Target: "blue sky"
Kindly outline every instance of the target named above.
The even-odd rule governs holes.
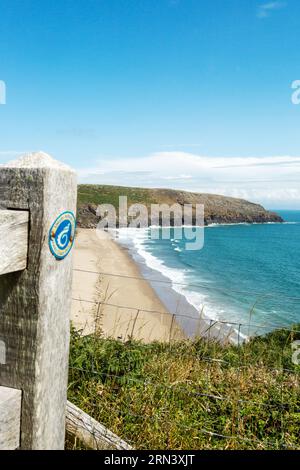
[[[78,169],[81,181],[152,186],[162,186],[221,193],[250,198],[271,207],[300,207],[300,153],[299,149],[300,107],[291,103],[292,81],[300,79],[299,36],[300,0],[275,1],[239,0],[0,0],[0,79],[6,82],[8,103],[0,106],[0,162],[4,162],[19,153],[34,150],[43,150]]]

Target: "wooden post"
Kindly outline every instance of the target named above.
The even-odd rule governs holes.
[[[5,364],[0,364],[0,385],[22,390],[21,449],[64,449],[65,423],[69,341],[69,321],[71,305],[72,265],[72,252],[63,259],[56,259],[50,242],[55,235],[48,232],[59,215],[68,211],[75,213],[77,189],[75,172],[43,153],[36,153],[25,156],[21,159],[6,166],[0,166],[0,210],[17,210],[28,211],[29,217],[28,254],[26,270],[0,275],[0,341],[5,344]]]
[[[20,429],[21,407],[21,391],[0,386],[0,450],[14,450],[18,448],[20,444]]]

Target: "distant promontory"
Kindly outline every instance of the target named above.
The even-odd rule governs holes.
[[[166,204],[171,205],[177,203],[181,205],[188,204],[204,204],[205,212],[205,225],[216,224],[255,223],[264,223],[273,222],[280,223],[284,221],[277,213],[266,210],[263,206],[241,199],[218,195],[204,193],[188,192],[179,190],[163,189],[151,189],[104,185],[87,185],[78,185],[78,209],[77,214],[78,226],[84,228],[95,228],[100,219],[96,214],[96,209],[99,204],[112,204],[118,211],[119,200],[119,196],[127,196],[129,206],[136,203],[143,204],[147,207],[150,215],[150,208],[151,204]]]

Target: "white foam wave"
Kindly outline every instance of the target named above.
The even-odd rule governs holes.
[[[208,295],[188,289],[189,281],[187,277],[188,270],[186,269],[173,268],[166,266],[163,260],[150,253],[145,246],[145,241],[148,239],[149,233],[148,229],[130,229],[130,233],[125,229],[119,229],[119,238],[121,241],[126,238],[130,240],[134,247],[134,251],[143,259],[148,268],[158,272],[168,279],[173,290],[179,294],[185,297],[186,301],[200,313],[212,320],[218,320],[219,317],[217,313],[216,308],[210,305]],[[178,247],[174,249],[177,251],[182,250]]]
[[[137,253],[144,261],[147,267],[151,270],[159,273],[166,278],[170,280],[170,287],[178,294],[184,297],[187,302],[199,313],[199,317],[205,318],[209,321],[213,321],[224,320],[226,313],[222,307],[213,303],[207,294],[193,290],[188,286],[192,283],[189,279],[189,269],[181,268],[175,268],[167,266],[162,259],[154,255],[148,250],[145,242],[149,239],[150,233],[149,229],[136,229],[132,228],[128,229],[117,229],[120,242],[128,242],[133,249],[133,253]],[[247,340],[248,337],[234,327],[233,331],[236,335],[232,339],[236,344],[240,341]],[[158,286],[155,281],[156,278],[154,274],[152,282],[154,289]],[[176,247],[173,251],[181,251],[180,247]]]

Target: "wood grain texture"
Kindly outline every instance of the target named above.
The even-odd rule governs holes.
[[[0,166],[0,210],[9,208],[29,211],[30,216],[27,270],[0,276],[0,340],[6,343],[6,364],[0,366],[0,385],[20,389],[23,393],[22,408],[21,449],[64,449],[66,394],[67,386],[69,339],[69,320],[71,305],[72,273],[72,251],[63,261],[57,261],[49,251],[48,236],[50,228],[55,219],[64,211],[71,211],[75,213],[77,185],[75,173],[50,157],[42,153],[28,155],[18,161],[6,166]]]
[[[96,450],[109,450],[113,449],[120,450],[129,450],[133,448],[90,416],[75,405],[68,401],[67,403],[66,420],[66,429],[68,433],[75,436],[88,448]]]
[[[18,271],[25,269],[27,265],[28,239],[29,215],[28,211],[0,210],[0,275]]]
[[[14,450],[18,448],[20,444],[20,428],[21,406],[22,392],[19,390],[3,387],[0,386],[0,450]]]

